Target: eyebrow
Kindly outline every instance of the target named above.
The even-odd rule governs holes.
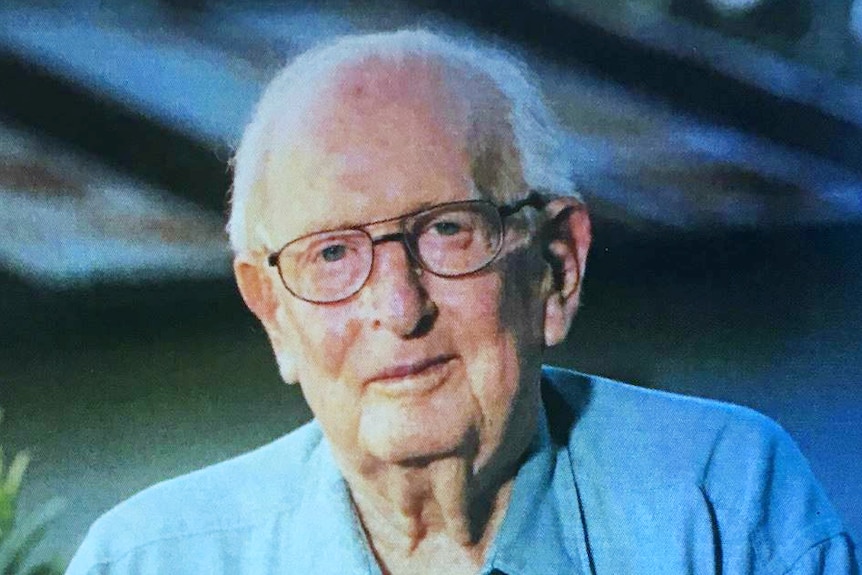
[[[467,199],[465,200],[457,200],[450,202],[438,202],[423,200],[415,209],[398,215],[371,221],[361,222],[357,221],[353,222],[347,222],[336,225],[321,224],[318,228],[304,233],[286,242],[283,246],[293,242],[313,235],[331,232],[365,228],[374,225],[397,221],[417,214],[430,208],[451,203],[476,201],[479,199]]]
[[[357,229],[361,229],[378,224],[394,221],[411,216],[435,206],[453,203],[479,201],[486,201],[498,206],[490,193],[474,184],[471,188],[471,197],[462,200],[458,200],[439,202],[428,200],[422,200],[415,209],[402,214],[368,222],[349,222],[333,225],[329,225],[323,222],[310,231],[304,232],[282,244],[276,248],[270,248],[274,253],[283,249],[289,244],[301,239],[318,234],[340,231]]]

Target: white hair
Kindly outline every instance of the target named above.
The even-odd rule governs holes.
[[[577,197],[571,165],[566,153],[566,134],[546,105],[539,89],[525,65],[511,56],[498,50],[468,44],[422,30],[406,30],[397,32],[344,37],[304,53],[284,68],[267,87],[243,136],[233,160],[234,177],[231,195],[231,209],[227,230],[234,253],[277,248],[268,243],[265,222],[253,215],[264,214],[266,158],[275,145],[276,132],[282,135],[298,132],[305,113],[321,94],[323,87],[341,70],[351,65],[358,65],[372,58],[395,63],[411,57],[436,62],[487,78],[503,96],[508,112],[507,117],[480,118],[480,122],[492,122],[505,125],[511,131],[519,155],[521,176],[528,187],[555,195]],[[459,95],[468,101],[481,95],[467,93]]]

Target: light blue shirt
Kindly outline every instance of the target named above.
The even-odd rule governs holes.
[[[767,574],[772,575],[859,574],[850,540],[794,443],[774,422],[748,409],[648,390],[557,369],[543,369],[543,411],[537,433],[516,478],[508,510],[486,559],[481,575],[621,574]],[[94,524],[67,571],[69,575],[98,574],[229,574],[376,575],[380,572],[352,506],[349,492],[317,423],[312,422],[276,441],[242,456],[147,489],[107,513]]]

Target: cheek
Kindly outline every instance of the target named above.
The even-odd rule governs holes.
[[[347,449],[354,447],[359,415],[358,410],[351,408],[358,403],[357,386],[350,385],[349,360],[350,351],[359,336],[360,326],[358,321],[334,306],[308,306],[307,309],[294,309],[284,315],[293,335],[290,351],[297,365],[297,374],[303,394],[309,406],[326,431],[330,441]]]
[[[435,299],[441,312],[440,325],[445,327],[466,363],[471,386],[480,402],[505,403],[518,391],[521,364],[532,352],[537,341],[536,317],[540,311],[533,293],[527,283],[513,278],[506,282],[497,272],[473,278],[451,281],[447,290],[441,290],[442,297]]]
[[[283,322],[284,330],[290,334],[290,348],[299,368],[301,377],[317,381],[323,378],[333,381],[341,376],[352,344],[356,339],[360,330],[359,321],[343,307],[333,306],[318,306],[297,302],[293,307],[284,306]]]
[[[519,349],[523,352],[536,348],[541,351],[544,340],[544,326],[545,304],[541,287],[546,265],[539,255],[530,250],[525,250],[512,255],[507,262],[503,273],[509,278],[504,283],[500,305],[500,314],[505,324],[505,329],[514,335]]]
[[[447,284],[434,291],[434,300],[441,312],[442,320],[459,334],[460,343],[471,347],[490,344],[501,345],[505,342],[514,342],[518,349],[541,345],[543,330],[544,306],[539,287],[543,269],[540,262],[536,263],[534,258],[514,257],[495,273],[454,280],[442,280]]]
[[[446,293],[445,299],[437,299],[442,316],[448,312],[446,325],[455,331],[451,334],[465,360],[467,383],[474,407],[470,414],[479,434],[479,450],[475,464],[480,467],[484,466],[507,440],[508,434],[515,433],[528,419],[534,382],[523,379],[538,372],[541,359],[541,303],[525,268],[514,268],[525,275],[512,276],[505,280],[497,273],[461,281],[456,288],[454,284]],[[449,420],[454,424],[453,415]]]
[[[461,351],[473,356],[481,350],[495,347],[497,342],[504,334],[504,327],[501,317],[503,299],[501,295],[501,279],[495,274],[484,276],[442,281],[446,283],[438,290],[429,290],[439,311],[437,326],[440,331],[446,332],[450,340],[458,345]]]

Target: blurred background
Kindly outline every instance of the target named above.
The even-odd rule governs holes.
[[[310,417],[297,389],[281,384],[265,336],[242,304],[231,279],[224,225],[229,158],[262,87],[286,59],[338,34],[422,26],[514,50],[531,65],[571,135],[570,147],[594,220],[596,238],[588,268],[582,309],[567,343],[554,350],[550,361],[646,386],[721,399],[753,407],[776,419],[796,439],[857,542],[862,541],[862,306],[862,0],[582,0],[530,1],[244,2],[224,0],[60,1],[5,1],[0,8],[0,405],[5,413],[0,440],[7,454],[27,447],[32,456],[19,503],[25,512],[58,495],[67,508],[49,528],[41,552],[68,559],[97,515],[151,483],[225,458],[280,436]]]

